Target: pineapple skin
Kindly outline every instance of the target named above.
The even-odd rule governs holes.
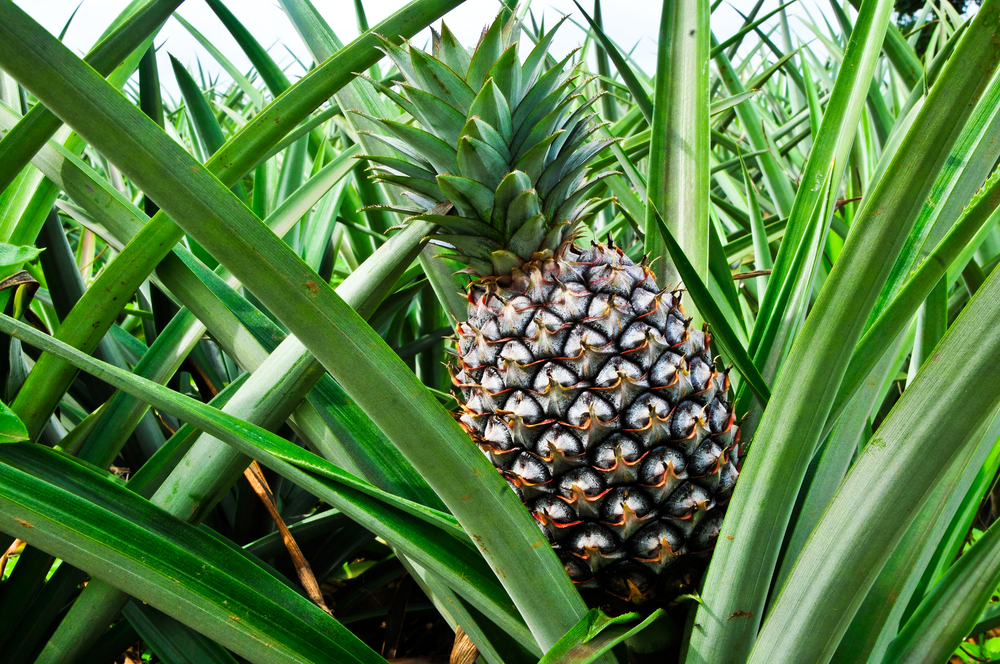
[[[585,99],[576,92],[588,84],[566,66],[572,54],[557,62],[546,53],[558,25],[540,38],[522,62],[517,53],[520,24],[509,10],[501,11],[473,51],[463,48],[445,25],[433,38],[433,54],[382,39],[382,48],[405,79],[396,90],[369,80],[413,119],[364,116],[384,150],[366,156],[378,181],[400,188],[406,200],[389,209],[439,226],[433,239],[470,273],[467,319],[456,327],[458,359],[452,378],[462,394],[459,421],[526,504],[588,602],[618,613],[638,604],[668,604],[678,595],[692,590],[718,536],[726,505],[738,475],[739,432],[729,400],[729,375],[714,368],[708,332],[690,329],[677,293],[659,289],[644,260],[637,265],[612,243],[577,246],[577,227],[609,201],[586,197],[597,182],[616,173],[591,173],[586,164],[617,139],[595,137],[603,126],[589,109],[598,97]]]
[[[691,562],[708,557],[720,532],[726,504],[737,479],[739,431],[728,396],[729,376],[714,369],[708,332],[690,329],[676,293],[659,290],[647,266],[634,264],[618,247],[598,243],[585,250],[568,240],[553,256],[531,261],[508,277],[475,280],[468,288],[468,320],[457,325],[458,370],[452,378],[464,397],[460,422],[530,510],[576,584],[593,602],[603,605],[640,604],[654,598],[666,603],[691,587]]]

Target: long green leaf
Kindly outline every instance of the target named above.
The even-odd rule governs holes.
[[[913,316],[938,282],[947,275],[949,268],[967,245],[990,220],[1000,205],[1000,170],[992,175],[970,203],[959,220],[904,284],[896,296],[888,305],[857,344],[828,419],[827,429],[831,428],[842,410],[860,387],[890,344],[905,330]]]
[[[5,488],[0,498],[0,527],[90,573],[128,591],[179,620],[199,616],[199,630],[253,662],[327,662],[332,655],[342,661],[378,663],[381,659],[358,639],[298,593],[219,540],[162,512],[115,482],[39,446],[28,444],[0,448],[0,477]]]
[[[647,201],[644,223],[646,252],[654,259],[661,258],[653,264],[658,284],[665,287],[678,280],[678,269],[668,261],[662,237],[657,231],[654,208],[665,218],[668,227],[700,278],[707,283],[709,275],[709,86],[708,71],[709,49],[709,0],[665,0],[662,4],[657,61],[657,75],[654,96],[647,178]],[[696,300],[691,314],[698,320],[700,303]]]
[[[654,208],[654,221],[664,241],[667,254],[673,261],[686,288],[691,294],[694,301],[711,327],[712,334],[718,339],[723,350],[746,380],[751,389],[763,405],[767,403],[771,395],[768,387],[762,378],[717,304],[712,297],[707,287],[662,219],[658,211]]]
[[[994,594],[1000,581],[1000,525],[988,529],[959,559],[924,599],[890,646],[883,660],[884,664],[898,664],[902,662],[947,660],[976,625],[983,609]]]
[[[574,3],[589,23],[594,34],[601,43],[604,51],[615,65],[616,69],[632,95],[636,104],[648,123],[653,124],[654,106],[646,91],[615,45],[606,35],[600,25],[574,0]]]
[[[125,167],[125,172],[285,322],[422,473],[482,549],[544,647],[560,638],[564,623],[576,620],[573,610],[556,620],[533,610],[541,587],[582,612],[582,602],[560,563],[515,495],[478,450],[470,444],[467,435],[381,339],[350,310],[320,278],[269,231],[263,231],[259,221],[179,146],[147,122],[126,100],[96,93],[107,85],[15,7],[0,6],[3,25],[0,29],[0,63],[25,81],[46,79],[45,89],[32,85],[34,91],[105,154]],[[497,523],[497,512],[507,515],[506,523]],[[352,50],[348,45],[332,58]],[[217,156],[223,165],[240,170]],[[273,105],[292,94],[292,88]],[[269,115],[266,108],[256,118]]]
[[[658,609],[640,621],[641,614],[631,613],[610,617],[598,609],[592,609],[572,628],[539,660],[539,664],[589,664],[616,645],[637,634],[651,625],[664,615],[663,609]]]
[[[139,55],[146,50],[145,42],[184,0],[150,0],[140,7],[140,2],[132,2],[117,19],[121,26],[105,38],[86,56],[85,61],[98,72],[107,77],[130,54],[141,48]],[[58,129],[62,122],[42,104],[33,107],[15,129],[6,134],[0,142],[0,191],[4,191],[33,156]],[[132,66],[124,77],[131,75]]]
[[[49,352],[58,355],[116,387],[148,402],[162,410],[196,424],[202,430],[229,444],[329,502],[369,529],[383,533],[385,538],[419,563],[432,569],[476,606],[504,624],[517,625],[516,613],[488,571],[469,546],[460,544],[447,534],[465,540],[465,535],[451,517],[388,494],[341,470],[337,467],[268,431],[151,382],[97,361],[9,317],[0,316],[0,329]]]
[[[822,663],[829,660],[862,600],[907,528],[950,465],[979,446],[978,429],[992,418],[1000,399],[1000,367],[995,360],[1000,350],[1000,335],[982,335],[982,329],[996,329],[1000,322],[1000,272],[993,273],[935,349],[935,357],[921,370],[861,454],[811,536],[779,594],[758,638],[749,662],[802,661]]]
[[[705,604],[699,608],[696,620],[707,627],[693,634],[690,652],[698,653],[696,661],[739,661],[753,641],[763,610],[779,548],[803,478],[818,443],[855,345],[891,267],[886,257],[894,257],[902,245],[937,174],[982,89],[983,72],[992,73],[999,55],[991,44],[995,38],[995,3],[987,2],[975,20],[942,75],[951,85],[935,87],[895,156],[888,176],[880,180],[870,193],[850,235],[782,369],[756,435],[757,444],[744,465],[741,483],[737,486],[706,579]],[[892,6],[883,1],[860,13],[848,50],[856,46],[869,58],[881,40],[863,41],[867,31],[882,36]],[[855,90],[863,101],[868,80],[862,81]],[[735,613],[746,618],[726,620]]]
[[[934,554],[933,544],[940,541],[954,515],[961,509],[967,509],[962,502],[977,477],[985,459],[991,456],[996,457],[997,442],[1000,437],[1000,417],[994,416],[993,421],[980,437],[981,441],[964,469],[959,462],[951,464],[945,477],[938,480],[931,496],[926,502],[882,569],[855,615],[832,660],[835,664],[851,664],[858,661],[880,661],[889,644],[896,636],[903,619],[904,612]],[[976,512],[982,492],[976,492],[972,509]],[[968,530],[967,526],[960,535],[963,542]],[[988,483],[993,481],[995,470],[989,476]]]

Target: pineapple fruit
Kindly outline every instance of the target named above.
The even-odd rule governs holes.
[[[459,420],[533,514],[578,587],[593,604],[626,606],[655,598],[666,602],[688,587],[714,545],[738,472],[738,432],[729,398],[728,375],[714,368],[708,331],[690,329],[677,293],[659,287],[644,259],[636,265],[610,240],[583,248],[575,243],[578,227],[601,202],[584,198],[607,173],[589,175],[586,164],[612,141],[593,139],[600,127],[588,101],[573,92],[580,80],[565,68],[570,56],[556,63],[547,54],[555,29],[546,34],[521,63],[517,51],[518,21],[506,10],[485,30],[474,52],[466,51],[444,24],[434,36],[432,54],[383,40],[382,47],[406,79],[397,91],[371,81],[415,119],[414,123],[368,117],[386,131],[371,135],[389,146],[397,156],[369,155],[377,179],[400,187],[410,204],[395,209],[440,225],[435,240],[451,249],[449,256],[465,264],[470,275],[467,320],[456,325],[458,365],[452,379],[464,397]]]

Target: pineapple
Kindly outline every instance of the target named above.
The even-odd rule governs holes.
[[[415,123],[369,117],[386,131],[372,136],[391,147],[396,156],[368,155],[378,179],[400,187],[410,204],[395,208],[441,227],[434,240],[447,246],[469,274],[467,320],[456,325],[458,364],[452,378],[464,397],[458,419],[532,513],[574,581],[591,603],[607,606],[638,604],[655,597],[666,602],[690,585],[714,545],[738,472],[738,432],[729,398],[728,374],[714,370],[708,331],[690,329],[677,292],[659,288],[645,258],[636,265],[613,242],[576,245],[577,228],[601,202],[584,197],[606,173],[588,175],[587,163],[612,142],[592,138],[601,127],[589,109],[593,102],[573,93],[577,77],[565,69],[570,56],[555,64],[546,54],[556,29],[546,34],[521,64],[517,51],[518,22],[506,10],[486,29],[473,53],[460,46],[445,24],[433,37],[433,54],[382,40],[382,47],[406,79],[397,91],[371,81],[415,119]]]

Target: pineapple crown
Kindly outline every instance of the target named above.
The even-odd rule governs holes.
[[[596,182],[613,172],[599,173],[588,178],[587,162],[616,139],[589,140],[604,125],[593,122],[595,114],[588,109],[600,95],[586,100],[571,90],[577,76],[565,66],[574,53],[552,66],[547,52],[559,24],[541,38],[522,64],[518,57],[516,39],[522,27],[512,11],[504,9],[484,32],[473,53],[461,46],[446,25],[433,34],[432,55],[405,43],[400,47],[380,37],[381,47],[403,75],[398,92],[378,82],[367,79],[415,119],[419,126],[398,120],[367,117],[387,133],[370,135],[390,147],[394,156],[369,155],[376,179],[398,186],[416,207],[394,207],[412,220],[428,220],[443,229],[435,238],[454,249],[452,257],[468,266],[467,271],[479,276],[505,276],[528,261],[556,252],[572,235],[577,225],[594,211],[599,201],[584,198]]]

